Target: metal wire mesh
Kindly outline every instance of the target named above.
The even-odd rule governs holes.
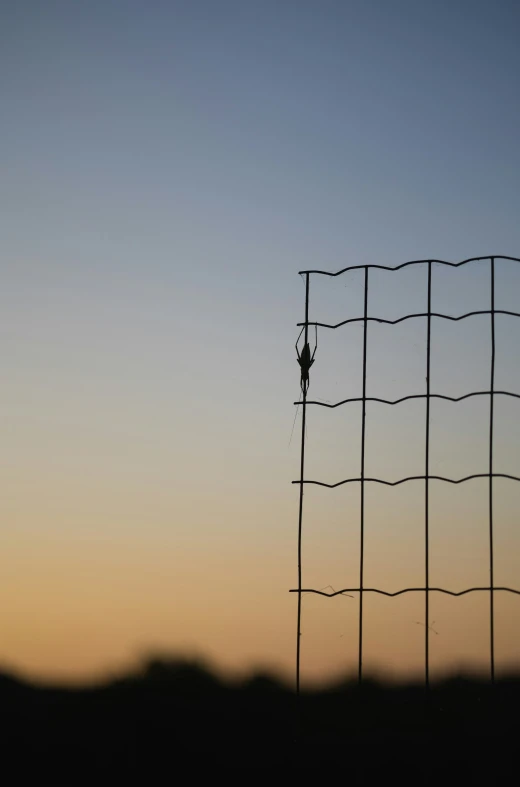
[[[307,399],[307,385],[302,385],[302,400],[293,404],[302,406],[300,477],[294,484],[299,484],[298,553],[298,587],[289,591],[298,594],[297,620],[296,675],[296,692],[300,693],[302,593],[310,593],[331,597],[347,593],[359,593],[358,623],[358,680],[363,680],[363,620],[364,616],[363,601],[365,592],[394,597],[409,593],[424,593],[424,676],[426,687],[430,682],[430,593],[440,593],[457,597],[476,592],[486,592],[489,596],[489,669],[491,682],[495,681],[495,592],[505,592],[520,595],[520,589],[494,585],[494,506],[493,495],[495,478],[505,478],[520,482],[520,476],[494,472],[494,403],[497,396],[520,398],[520,393],[495,389],[495,318],[496,314],[520,317],[520,313],[495,308],[495,269],[497,260],[520,262],[520,258],[497,256],[470,258],[457,263],[440,260],[415,260],[393,267],[373,264],[348,267],[334,273],[318,270],[307,270],[299,273],[305,277],[305,321],[297,324],[304,333],[304,342],[308,343],[309,325],[333,330],[351,323],[363,322],[362,351],[362,395],[332,403]],[[453,484],[460,484],[473,478],[485,478],[489,479],[488,498],[488,554],[489,586],[468,587],[460,591],[430,586],[430,481],[435,480]],[[375,587],[364,587],[365,550],[365,485],[371,483],[395,486],[411,481],[423,482],[424,486],[424,585],[420,587],[407,587],[391,592]],[[330,591],[302,587],[303,490],[306,483],[331,488],[356,482],[360,487],[360,518],[359,535],[360,553],[358,585]],[[424,399],[426,403],[424,473],[392,481],[365,475],[366,444],[366,402],[377,402],[393,406],[412,399]],[[488,471],[456,479],[430,473],[430,403],[433,398],[455,402],[482,396],[489,397]],[[430,391],[431,369],[431,327],[433,318],[454,321],[464,320],[475,315],[490,315],[491,356],[489,389],[469,392],[457,397],[434,393]],[[419,394],[412,394],[393,400],[367,396],[367,328],[370,321],[392,325],[408,320],[426,318],[426,392]],[[335,483],[304,478],[307,405],[334,408],[360,401],[362,408],[360,472],[358,477],[350,477]],[[409,266],[425,266],[427,273],[427,311],[418,313],[407,314],[394,320],[368,316],[369,270],[376,269],[394,272]],[[432,264],[458,268],[478,261],[489,261],[489,308],[454,316],[432,311]],[[309,321],[310,276],[336,277],[353,270],[364,270],[363,317],[347,319],[335,324]]]

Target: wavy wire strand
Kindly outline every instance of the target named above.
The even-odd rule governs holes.
[[[442,394],[429,394],[430,399],[433,398],[454,402],[458,402],[476,396],[490,396],[492,392],[494,396],[501,395],[520,399],[520,394],[508,391],[496,390],[494,391],[483,391],[471,392],[457,397],[453,397]],[[426,399],[427,394],[415,394],[405,396],[395,400],[391,400],[375,397],[366,397],[364,401],[395,405],[409,400],[420,399]],[[307,405],[311,404],[331,408],[335,408],[345,404],[363,401],[363,397],[354,397],[333,403],[315,400],[308,400]],[[292,403],[299,406],[301,401]]]
[[[312,274],[323,275],[331,277],[336,277],[352,270],[362,270],[370,268],[388,271],[397,271],[409,266],[413,266],[430,264],[442,265],[455,268],[460,267],[472,262],[481,261],[488,261],[492,258],[496,260],[500,259],[509,261],[520,262],[520,258],[503,255],[487,255],[487,256],[467,258],[458,262],[453,262],[436,259],[429,259],[413,260],[402,263],[396,266],[387,266],[376,264],[369,264],[348,266],[335,272],[330,272],[312,269],[298,272],[300,275],[305,274]]]
[[[360,482],[369,483],[377,483],[389,486],[397,486],[405,482],[420,480],[425,481],[427,478],[453,484],[460,484],[473,479],[482,478],[489,479],[490,473],[477,473],[458,479],[454,479],[436,475],[418,475],[405,477],[396,481],[389,481],[378,478],[364,478],[358,477],[348,478],[335,483],[330,483],[314,480],[309,480],[305,479],[292,481],[293,484],[312,484],[330,488],[335,488],[348,483]],[[493,473],[492,478],[503,478],[520,482],[520,477],[503,473]]]
[[[366,320],[382,324],[394,325],[411,319],[432,317],[454,321],[459,321],[473,316],[492,315],[503,315],[515,317],[520,317],[520,313],[515,312],[508,310],[501,310],[497,309],[493,310],[479,310],[473,311],[457,316],[453,316],[441,313],[431,312],[432,313],[425,312],[415,313],[403,316],[394,320],[374,317],[367,317]],[[310,325],[334,330],[345,325],[360,322],[365,322],[365,317],[358,317],[348,319],[335,324],[329,324],[316,321],[307,323]],[[297,324],[298,327],[306,325],[302,322]]]
[[[311,588],[293,589],[288,591],[292,593],[310,593],[331,598],[336,596],[359,592],[368,593],[374,593],[389,597],[395,597],[406,593],[415,592],[425,592],[427,587],[412,587],[404,588],[394,592],[387,591],[377,588],[365,587],[361,588],[357,587],[345,588],[331,593],[327,593],[321,590]],[[458,591],[452,591],[448,589],[439,587],[428,587],[429,592],[438,592],[455,597],[459,597],[474,592],[491,592],[491,586],[477,586]],[[493,586],[494,591],[508,592],[513,594],[520,595],[520,590],[505,586]]]

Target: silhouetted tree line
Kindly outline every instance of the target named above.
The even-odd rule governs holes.
[[[19,779],[2,783],[17,784],[27,770],[41,777],[64,771],[72,785],[83,775],[94,773],[99,784],[110,771],[125,779],[143,767],[152,784],[151,770],[168,770],[167,782],[187,781],[189,775],[206,769],[239,768],[250,774],[269,768],[274,779],[287,772],[279,769],[333,769],[352,785],[407,775],[417,783],[428,783],[430,778],[463,779],[480,784],[485,777],[500,783],[517,772],[518,721],[520,675],[501,679],[494,685],[459,675],[433,686],[428,693],[421,685],[388,685],[367,679],[362,686],[347,680],[320,690],[305,691],[298,702],[292,690],[270,675],[256,675],[242,682],[224,682],[200,663],[178,659],[153,659],[138,671],[93,687],[79,689],[35,686],[7,675],[0,676],[0,707],[3,721],[0,754],[5,769],[14,762]]]

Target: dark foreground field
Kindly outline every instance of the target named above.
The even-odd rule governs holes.
[[[387,687],[370,682],[360,688],[351,683],[302,696],[298,715],[293,692],[267,677],[258,677],[240,685],[224,684],[203,668],[185,661],[151,662],[143,671],[95,688],[76,690],[36,687],[0,675],[0,705],[2,717],[2,763],[5,770],[15,765],[15,775],[3,784],[18,784],[25,773],[39,778],[65,778],[70,785],[95,777],[97,784],[116,783],[144,772],[148,784],[189,780],[191,775],[226,768],[240,768],[253,779],[254,773],[269,768],[273,780],[284,777],[297,768],[300,778],[306,778],[302,768],[329,772],[349,784],[372,783],[373,779],[407,778],[419,785],[437,779],[499,784],[518,780],[520,676],[498,681],[494,686],[457,677],[433,688],[428,696],[420,686]]]

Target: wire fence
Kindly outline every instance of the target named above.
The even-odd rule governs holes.
[[[310,593],[330,597],[357,592],[359,601],[357,672],[359,681],[363,680],[364,658],[364,594],[369,593],[392,597],[410,593],[424,593],[424,676],[426,687],[430,685],[430,593],[439,593],[458,597],[477,592],[489,594],[489,672],[491,681],[495,682],[495,593],[502,592],[520,595],[520,589],[494,585],[494,478],[503,478],[520,482],[520,477],[510,474],[494,472],[495,398],[500,397],[520,398],[520,393],[495,389],[495,362],[496,358],[495,315],[520,317],[520,313],[495,308],[495,270],[498,262],[506,260],[520,262],[520,258],[497,256],[470,258],[457,263],[440,260],[415,260],[393,267],[374,264],[351,266],[335,272],[308,270],[300,272],[305,281],[305,320],[298,324],[304,336],[304,352],[298,358],[301,368],[302,401],[293,403],[302,405],[300,479],[292,482],[299,485],[298,543],[298,587],[289,591],[297,595],[296,692],[300,694],[302,595]],[[430,585],[430,481],[434,480],[454,484],[460,484],[475,478],[488,478],[488,556],[489,586],[469,587],[457,591]],[[410,482],[424,483],[424,585],[419,587],[405,587],[393,592],[375,587],[366,587],[364,583],[365,555],[365,490],[367,484],[381,484],[395,486]],[[304,485],[313,484],[329,488],[356,483],[360,486],[359,559],[358,584],[330,592],[302,586],[302,545],[304,504]],[[489,398],[488,472],[468,475],[457,479],[430,473],[430,436],[431,418],[430,405],[432,398],[456,402],[470,398],[484,396]],[[456,397],[431,392],[431,331],[433,319],[460,321],[477,315],[490,315],[491,358],[488,389],[468,392]],[[392,481],[366,475],[366,402],[377,402],[392,406],[413,399],[425,399],[424,452],[424,472]],[[426,389],[424,393],[415,393],[392,400],[367,395],[367,345],[368,323],[374,322],[392,325],[414,319],[426,319]],[[307,406],[333,409],[354,402],[361,403],[361,446],[359,475],[333,483],[305,478],[305,458]],[[309,327],[334,330],[346,325],[363,322],[362,347],[362,395],[331,403],[308,399],[309,369],[313,362],[309,347]],[[369,272],[373,269],[395,272],[411,265],[426,268],[427,282],[427,311],[405,315],[393,320],[368,315]],[[489,308],[454,316],[432,311],[432,268],[433,264],[455,268],[482,261],[489,261]],[[364,277],[363,316],[343,320],[335,324],[309,321],[310,283],[313,276],[337,277],[354,270],[363,270]]]

